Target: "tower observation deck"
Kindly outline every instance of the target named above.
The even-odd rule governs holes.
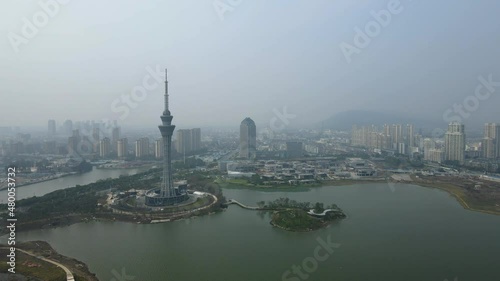
[[[169,111],[167,70],[165,70],[165,84],[164,105],[164,109],[163,113],[160,117],[162,121],[162,124],[158,126],[162,137],[164,149],[163,170],[163,175],[160,189],[151,189],[146,194],[146,205],[153,206],[162,206],[171,205],[182,202],[188,199],[188,196],[186,186],[174,186],[172,174],[171,153],[171,149],[172,137],[175,126],[171,124],[173,117]]]

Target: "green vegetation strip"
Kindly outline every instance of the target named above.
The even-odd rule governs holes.
[[[29,277],[36,278],[40,280],[49,281],[66,281],[66,274],[63,269],[60,268],[55,265],[41,260],[21,252],[17,250],[17,256],[18,260],[16,263],[16,274],[20,274]],[[7,272],[8,265],[5,263],[0,263],[0,272]],[[0,254],[3,256],[7,255],[6,250],[0,249]]]

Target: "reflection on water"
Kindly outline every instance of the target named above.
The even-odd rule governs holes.
[[[347,213],[348,218],[317,231],[304,233],[287,232],[270,226],[269,217],[261,213],[232,206],[222,213],[169,223],[144,225],[118,222],[101,222],[83,223],[61,228],[18,233],[18,240],[47,240],[61,253],[85,261],[101,280],[112,280],[114,271],[121,272],[123,268],[129,276],[135,276],[137,280],[354,280],[392,281],[451,280],[456,276],[461,280],[500,280],[496,262],[500,251],[500,217],[465,210],[448,194],[438,190],[410,185],[395,185],[393,193],[386,184],[358,185],[314,188],[307,192],[276,192],[270,193],[241,189],[223,190],[228,199],[234,198],[245,204],[254,205],[259,201],[269,201],[281,197],[287,197],[299,201],[319,201],[327,204],[336,203]],[[329,238],[340,246],[312,272],[303,272],[308,278],[298,278],[296,274],[287,275],[287,279],[282,279],[283,273],[302,263],[313,254],[319,240]]]

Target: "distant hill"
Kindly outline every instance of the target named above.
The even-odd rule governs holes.
[[[416,128],[428,128],[443,127],[443,122],[428,121],[426,120],[415,118],[396,113],[392,113],[358,110],[351,110],[338,113],[316,125],[325,129],[342,130],[351,130],[353,124],[360,126],[363,125],[371,125],[382,126],[385,124],[414,124]]]

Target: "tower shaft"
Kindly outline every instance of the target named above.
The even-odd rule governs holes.
[[[172,170],[171,159],[171,145],[172,137],[175,126],[171,124],[173,117],[170,113],[168,106],[168,87],[167,70],[165,70],[165,86],[164,107],[164,111],[161,117],[162,123],[159,127],[160,132],[162,136],[164,148],[163,175],[163,177],[160,192],[162,197],[174,197],[176,196],[173,184]]]

